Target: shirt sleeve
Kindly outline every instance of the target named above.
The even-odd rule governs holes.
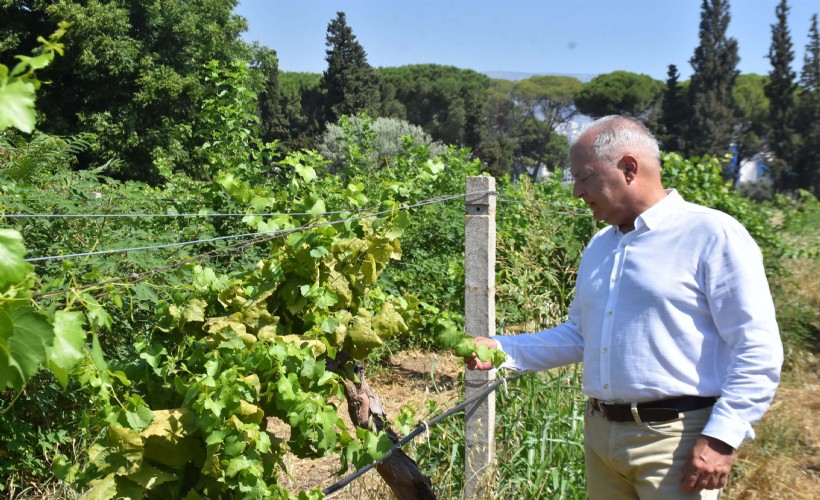
[[[780,370],[783,360],[783,350],[761,254],[754,240],[740,224],[733,220],[729,226],[717,235],[710,250],[705,253],[703,264],[706,297],[719,334],[730,350],[730,360],[722,386],[720,398],[714,408],[710,419],[702,433],[721,440],[737,449],[745,438],[754,438],[752,427],[763,415],[771,403],[780,378]]]
[[[532,371],[549,369],[582,361],[583,357],[583,338],[579,330],[577,321],[578,317],[572,307],[569,314],[569,320],[553,328],[543,330],[535,333],[510,336],[492,336],[498,343],[500,348],[508,358],[501,367],[522,371]]]

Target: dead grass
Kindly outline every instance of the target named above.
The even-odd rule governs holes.
[[[793,364],[796,373],[787,373],[786,380],[779,389],[772,407],[761,422],[755,427],[757,438],[744,444],[739,450],[733,475],[724,497],[730,500],[757,500],[770,499],[799,500],[820,498],[820,360],[808,353],[792,353],[800,360]],[[388,367],[368,381],[387,407],[389,416],[394,417],[402,406],[408,404],[423,409],[427,401],[432,400],[447,407],[452,406],[458,394],[463,366],[459,358],[443,355],[439,358],[430,353],[406,352],[390,357]],[[285,460],[292,478],[280,484],[293,491],[331,485],[342,476],[335,475],[340,465],[336,456],[318,460],[300,460],[290,457]],[[330,497],[337,499],[386,499],[395,498],[375,471],[371,471]],[[346,406],[342,402],[340,410],[346,420]]]
[[[726,492],[726,499],[773,499],[796,500],[820,498],[820,376],[817,371],[820,367],[817,358],[808,353],[793,353],[803,360],[794,364],[800,368],[800,375],[787,374],[786,381],[780,386],[772,406],[763,419],[755,428],[757,435],[756,440],[745,443],[738,452],[734,473]]]

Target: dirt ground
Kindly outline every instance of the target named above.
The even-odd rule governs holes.
[[[723,497],[732,500],[792,499],[797,500],[820,499],[820,373],[816,370],[820,364],[814,360],[803,372],[789,377],[781,384],[771,409],[756,427],[757,439],[742,446],[735,460],[735,475]],[[423,410],[427,402],[434,401],[445,409],[456,405],[463,365],[459,357],[418,352],[404,352],[390,357],[385,367],[368,377],[368,382],[381,399],[390,418],[395,418],[402,406],[410,405],[421,410],[417,418],[428,419]],[[338,456],[314,460],[300,460],[288,455],[284,460],[290,476],[279,483],[293,492],[314,488],[324,488],[340,480]],[[339,499],[381,499],[394,497],[375,472],[371,471],[328,498]],[[352,431],[345,402],[339,402],[341,415]],[[457,414],[451,418],[464,418]]]
[[[416,352],[403,352],[388,358],[386,365],[367,377],[367,381],[381,400],[390,419],[395,418],[403,406],[410,405],[418,410],[417,419],[428,420],[436,415],[426,415],[426,405],[430,400],[446,410],[456,405],[460,384],[459,377],[463,371],[463,361],[455,356]],[[284,460],[288,470],[288,477],[278,483],[292,492],[315,488],[326,488],[345,476],[337,474],[340,468],[338,455],[312,460],[301,460],[289,455]],[[328,497],[336,499],[381,499],[394,497],[375,471],[371,470],[342,490]],[[347,412],[347,404],[343,401],[336,401],[341,416],[352,434],[354,430]],[[450,418],[463,418],[458,414]],[[347,474],[354,472],[350,469]]]

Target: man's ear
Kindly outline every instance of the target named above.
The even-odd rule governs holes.
[[[619,167],[623,172],[625,179],[628,184],[632,182],[637,178],[638,172],[638,161],[636,157],[631,154],[625,154],[621,159],[619,163]]]

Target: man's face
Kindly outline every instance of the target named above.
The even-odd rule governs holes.
[[[614,225],[620,225],[634,222],[626,219],[626,206],[624,198],[626,183],[622,170],[618,168],[616,164],[594,157],[591,153],[591,147],[584,143],[579,142],[571,152],[571,174],[574,179],[573,196],[581,199],[592,209],[595,220],[602,220]]]

